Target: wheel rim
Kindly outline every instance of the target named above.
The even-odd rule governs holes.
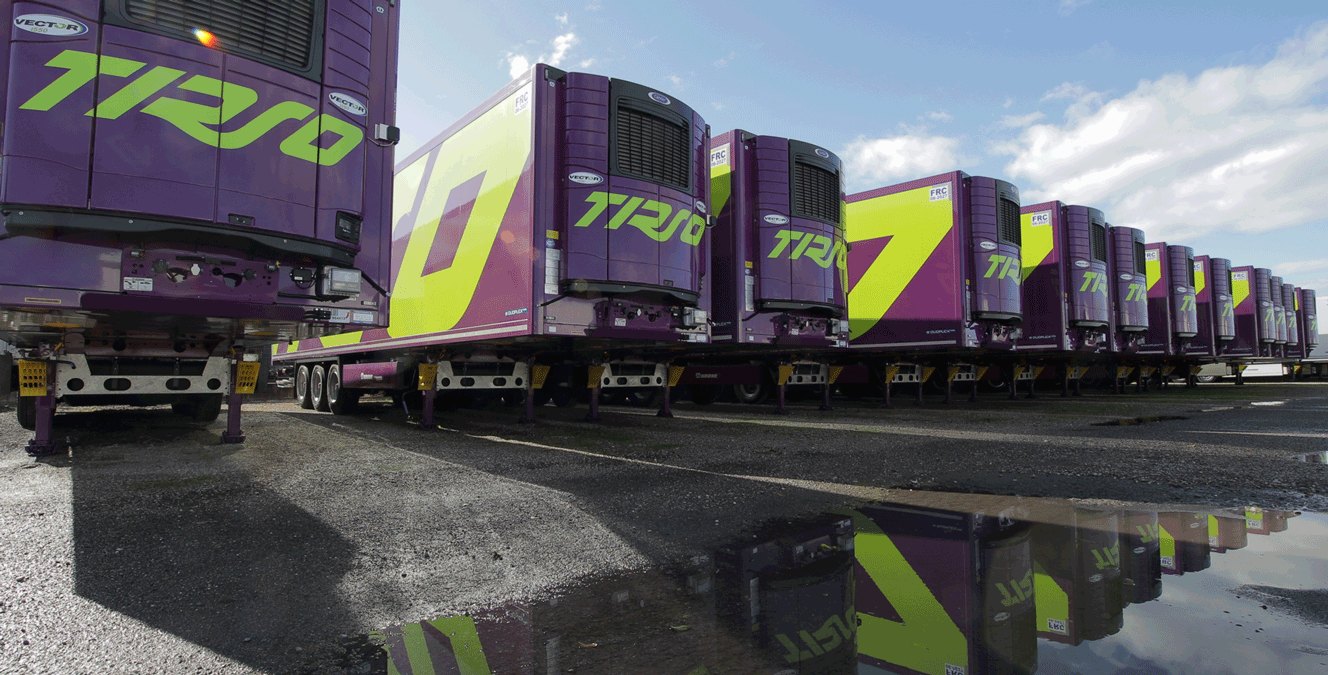
[[[320,402],[323,396],[324,388],[324,372],[322,367],[318,366],[313,369],[311,380],[311,396],[316,405]]]
[[[761,385],[736,385],[736,388],[740,396],[746,401],[754,400],[760,396],[761,392]]]
[[[339,397],[340,380],[339,379],[339,366],[333,365],[328,370],[327,374],[326,393],[327,399],[329,404],[336,404]]]
[[[307,366],[300,366],[297,371],[296,378],[296,395],[297,399],[302,400],[306,399],[309,393],[309,370]]]

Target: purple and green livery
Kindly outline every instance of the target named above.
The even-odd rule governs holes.
[[[1120,353],[1134,353],[1143,341],[1149,327],[1145,239],[1142,230],[1120,226],[1113,226],[1108,229],[1109,238],[1108,257],[1113,308],[1109,333],[1112,342],[1108,351]]]
[[[858,629],[859,673],[946,675],[958,672],[973,675],[1032,674],[1037,668],[1033,567],[1027,525],[1006,516],[969,514],[905,505],[872,505],[852,512],[856,531],[856,607],[860,625]]]
[[[713,137],[710,142],[710,172],[713,210],[719,221],[711,242],[713,276],[712,295],[712,340],[716,343],[819,347],[847,347],[840,324],[846,313],[846,243],[844,237],[844,196],[842,190],[842,162],[833,153],[805,142],[778,137],[755,135],[739,129]]]
[[[1277,282],[1278,294],[1274,295],[1274,276],[1269,268],[1254,268],[1254,292],[1259,320],[1258,325],[1259,356],[1281,358],[1281,344],[1285,344],[1285,330],[1279,330],[1279,325],[1285,326],[1284,309],[1281,305],[1280,280]],[[1283,315],[1281,322],[1279,322],[1279,315]]]
[[[1145,263],[1148,287],[1149,328],[1138,353],[1148,355],[1175,356],[1182,355],[1187,342],[1196,336],[1198,331],[1195,295],[1194,260],[1193,250],[1186,246],[1170,246],[1163,242],[1145,244]]]
[[[1107,346],[1106,334],[1111,322],[1110,288],[1113,278],[1108,269],[1108,226],[1101,210],[1053,201],[1021,208],[1023,315],[1022,332],[1016,347],[1019,351],[1093,353]]]
[[[398,165],[396,175],[393,316],[388,328],[279,345],[274,360],[298,363],[297,396],[306,371],[312,399],[324,391],[334,412],[332,384],[352,384],[338,372],[349,363],[437,361],[436,389],[523,389],[541,378],[531,374],[537,353],[553,366],[616,347],[628,350],[675,348],[679,343],[708,343],[709,174],[706,166],[709,130],[700,116],[682,102],[656,90],[630,82],[537,64]],[[647,371],[629,376],[603,371],[607,386],[665,383],[660,370],[645,364]],[[558,371],[550,376],[566,387],[573,378],[584,389],[589,372],[582,362],[574,375]]]
[[[1227,514],[1208,514],[1208,531],[1209,547],[1212,553],[1220,554],[1244,548],[1248,545],[1248,533],[1245,518]]]
[[[1255,358],[1262,355],[1262,340],[1264,333],[1262,314],[1259,310],[1257,274],[1254,266],[1231,267],[1232,289],[1235,323],[1235,336],[1225,349],[1225,355],[1231,357]]]
[[[1319,330],[1317,322],[1317,304],[1316,293],[1314,289],[1297,289],[1297,304],[1296,309],[1298,317],[1297,324],[1300,330],[1303,353],[1307,358],[1311,351],[1319,345]]]
[[[993,178],[973,177],[957,171],[852,195],[847,198],[848,287],[851,348],[903,352],[990,349],[1011,350],[1022,318],[1019,193],[1013,185]]]
[[[1121,552],[1122,604],[1139,604],[1155,600],[1162,595],[1162,574],[1160,560],[1160,537],[1157,512],[1151,511],[1142,511],[1129,510],[1121,514]]]
[[[1285,328],[1286,344],[1284,348],[1284,357],[1289,358],[1301,358],[1305,355],[1301,348],[1301,332],[1298,324],[1297,305],[1297,289],[1291,283],[1283,283],[1280,285],[1281,291],[1281,301],[1285,322]]]
[[[1038,637],[1075,646],[1086,640],[1097,640],[1116,633],[1124,626],[1124,606],[1121,555],[1121,512],[1070,507],[1032,527],[1032,548]]]
[[[1269,296],[1273,308],[1276,333],[1276,338],[1274,344],[1278,347],[1276,356],[1282,356],[1288,341],[1289,327],[1286,314],[1286,307],[1284,295],[1284,284],[1281,276],[1269,275]]]
[[[1179,575],[1189,572],[1203,571],[1211,566],[1211,553],[1208,537],[1208,523],[1206,514],[1191,512],[1169,512],[1158,514],[1158,520],[1160,543],[1161,566],[1164,574]]]
[[[397,49],[398,4],[357,0],[254,0],[240,4],[218,0],[67,0],[56,3],[2,1],[0,11],[12,24],[0,61],[8,85],[0,89],[4,115],[0,199],[5,231],[0,236],[0,333],[30,353],[62,344],[61,355],[138,360],[146,370],[126,373],[108,391],[98,379],[75,389],[65,365],[52,374],[52,395],[70,404],[90,402],[178,403],[186,413],[228,389],[187,375],[166,389],[151,376],[181,358],[195,363],[294,336],[304,326],[321,333],[386,325],[391,250],[389,244]],[[238,400],[228,435],[238,439]],[[55,403],[42,403],[44,418]]]
[[[1235,320],[1230,260],[1222,258],[1211,258],[1205,254],[1194,257],[1195,298],[1197,325],[1197,333],[1185,345],[1184,354],[1188,356],[1215,358],[1224,354],[1227,346],[1235,336]]]

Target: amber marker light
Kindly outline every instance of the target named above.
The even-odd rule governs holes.
[[[217,45],[218,41],[217,37],[212,33],[208,31],[200,29],[197,29],[193,32],[201,44],[209,48],[213,48]]]

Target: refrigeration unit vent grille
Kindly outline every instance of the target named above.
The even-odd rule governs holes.
[[[1188,273],[1189,286],[1192,288],[1197,288],[1197,284],[1195,270],[1194,261],[1192,257],[1187,257],[1186,262]]]
[[[1146,264],[1145,247],[1144,243],[1136,239],[1134,242],[1134,270],[1136,274],[1146,274]]]
[[[622,173],[686,191],[690,186],[690,177],[693,167],[689,129],[687,125],[620,104],[616,112],[616,161],[618,169]]]
[[[209,31],[215,38],[215,44],[203,43],[219,50],[258,58],[262,60],[298,69],[307,68],[316,38],[314,34],[321,0],[123,0],[125,13],[130,21],[163,30],[173,34],[196,35],[195,30]]]
[[[839,178],[837,174],[821,167],[795,160],[794,171],[793,200],[793,212],[798,216],[812,218],[839,225],[841,208]]]
[[[1091,223],[1091,256],[1093,260],[1105,262],[1107,254],[1107,235],[1105,226],[1097,223]]]
[[[1000,198],[998,216],[999,222],[999,239],[1003,242],[1021,246],[1021,220],[1019,204],[1011,200]]]

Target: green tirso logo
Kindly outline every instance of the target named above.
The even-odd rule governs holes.
[[[668,241],[676,234],[683,243],[694,246],[698,245],[704,233],[706,221],[703,216],[686,209],[674,214],[672,205],[664,202],[603,191],[595,191],[584,200],[592,206],[573,226],[579,228],[588,227],[613,206],[617,208],[606,224],[607,230],[616,230],[625,224],[636,228],[654,240],[661,243]]]
[[[293,101],[283,101],[262,112],[238,129],[221,133],[219,128],[256,104],[259,96],[254,89],[196,74],[176,85],[175,89],[218,98],[219,106],[209,106],[170,97],[160,97],[142,108],[141,113],[159,117],[201,143],[224,150],[241,149],[255,142],[284,122],[306,120],[316,111],[313,107]],[[184,71],[163,66],[154,67],[139,75],[147,63],[67,49],[55,56],[45,66],[67,71],[20,106],[22,110],[49,111],[100,75],[120,78],[137,77],[98,103],[85,116],[114,120],[121,117],[186,75]],[[364,135],[359,127],[334,116],[325,114],[316,116],[284,139],[280,145],[282,154],[325,166],[336,165],[362,143]],[[325,133],[338,137],[330,148],[320,148],[320,141]]]

